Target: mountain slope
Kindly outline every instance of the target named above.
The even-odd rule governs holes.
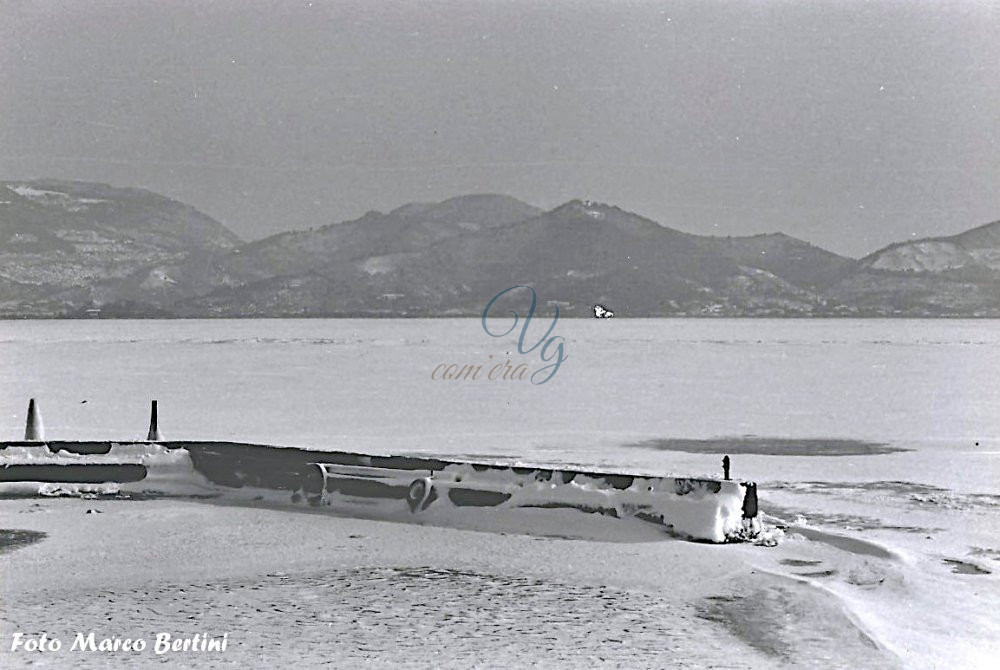
[[[496,195],[473,195],[455,198],[439,203],[407,205],[387,214],[372,211],[356,220],[328,225],[313,230],[282,233],[244,245],[208,263],[195,259],[185,263],[168,263],[151,269],[150,274],[170,278],[169,289],[156,297],[157,304],[163,306],[186,300],[193,306],[198,303],[189,301],[218,290],[227,297],[242,287],[273,279],[278,287],[287,279],[309,275],[315,272],[334,273],[336,269],[369,258],[374,272],[395,255],[426,248],[459,234],[480,232],[537,214],[540,210],[508,196]],[[221,311],[232,314],[259,314],[261,309],[254,307],[239,308],[234,305]],[[198,308],[184,307],[183,314],[198,314]],[[296,307],[279,313],[304,313]],[[291,301],[297,303],[306,299],[300,296]]]
[[[946,274],[966,271],[982,276],[1000,273],[1000,220],[949,237],[927,238],[915,241],[892,244],[862,259],[859,264],[864,268],[879,271]]]
[[[96,303],[112,302],[117,298],[116,285],[130,283],[134,274],[157,264],[227,252],[239,245],[241,240],[218,222],[188,206],[145,190],[117,188],[102,184],[48,180],[0,182],[0,314],[45,316],[70,313]]]
[[[803,288],[821,290],[840,279],[852,268],[854,261],[781,233],[756,235],[747,237],[706,238],[706,243],[722,254],[744,265],[758,268],[775,274]]]
[[[768,269],[752,266],[757,249],[740,251],[739,242],[689,235],[612,206],[574,200],[553,210],[523,220],[452,231],[450,235],[416,239],[407,236],[413,224],[404,225],[377,214],[333,229],[348,227],[334,246],[299,264],[306,270],[262,278],[178,304],[179,313],[243,316],[279,313],[286,315],[478,315],[491,296],[511,285],[530,284],[543,300],[558,300],[565,315],[590,315],[593,304],[604,304],[624,316],[650,316],[676,314],[808,313],[822,301],[815,293]],[[263,253],[272,254],[276,240],[264,240],[253,251],[256,268]],[[316,250],[324,243],[325,228],[318,239],[304,238],[298,242]],[[781,266],[777,252],[764,265]],[[400,210],[409,216],[420,210],[407,207]],[[839,263],[847,260],[828,254]],[[794,258],[788,266],[798,267]]]
[[[957,235],[896,243],[874,252],[859,261],[854,271],[830,288],[829,293],[835,299],[854,306],[859,313],[867,315],[1000,316],[1000,221],[977,227]]]

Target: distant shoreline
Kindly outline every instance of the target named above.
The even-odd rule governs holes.
[[[56,315],[48,316],[16,316],[0,315],[0,321],[188,321],[265,320],[362,320],[479,319],[482,314],[436,315],[400,315],[342,314],[338,315],[276,315],[212,316],[122,316],[95,317]],[[615,316],[614,319],[637,320],[798,320],[802,321],[841,320],[995,320],[1000,319],[1000,313],[992,315],[768,315],[764,316],[736,315],[666,315],[644,316]],[[607,321],[592,317],[573,315],[559,315],[561,319]]]

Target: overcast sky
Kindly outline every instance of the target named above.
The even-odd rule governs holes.
[[[782,231],[856,257],[901,238],[955,233],[1000,217],[1000,5],[974,2],[673,2],[534,1],[356,2],[180,2],[39,2],[4,0],[0,4],[0,178],[60,177],[143,187],[191,203],[249,240],[289,228],[306,228],[357,217],[367,211],[473,192],[502,192],[548,209],[577,196],[615,204],[686,231],[727,236]]]

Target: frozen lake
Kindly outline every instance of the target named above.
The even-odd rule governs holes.
[[[0,431],[10,440],[21,436],[28,397],[38,398],[49,438],[132,439],[145,436],[150,398],[160,400],[160,426],[167,439],[226,439],[382,453],[418,452],[685,474],[719,474],[722,453],[732,455],[734,476],[759,481],[763,511],[793,524],[870,541],[901,557],[901,586],[874,590],[863,556],[846,568],[820,564],[804,573],[844,599],[864,623],[898,652],[902,644],[919,650],[1000,649],[1000,633],[992,613],[1000,600],[1000,325],[991,320],[559,320],[551,334],[563,337],[566,360],[547,383],[534,385],[527,376],[544,365],[538,351],[518,354],[516,335],[491,338],[476,319],[410,320],[0,321]],[[491,368],[507,360],[528,370],[524,379],[488,379]],[[483,367],[478,379],[435,379],[451,364]],[[529,348],[548,326],[532,323]],[[497,319],[491,329],[505,331],[510,322]]]
[[[413,440],[432,436],[443,445],[461,439],[457,435],[640,434],[703,437],[750,434],[795,437],[856,437],[893,442],[995,440],[998,435],[994,418],[1000,405],[1000,324],[995,321],[847,320],[560,320],[552,333],[564,337],[567,360],[547,384],[485,378],[492,362],[525,363],[530,371],[542,367],[537,351],[518,355],[515,336],[492,339],[475,319],[375,320],[0,321],[1,368],[5,422],[14,418],[27,394],[36,394],[50,410],[50,426],[113,435],[125,419],[145,416],[144,398],[160,397],[175,434],[261,434],[301,443],[343,434]],[[478,380],[431,380],[432,371],[441,363],[485,367]],[[540,338],[542,326],[533,322],[528,340]],[[87,398],[89,407],[68,407]],[[494,332],[510,325],[497,319]]]
[[[492,455],[542,461],[567,461],[667,471],[716,471],[716,455],[676,454],[631,445],[676,438],[701,439],[743,436],[861,440],[946,455],[928,483],[980,493],[1000,493],[997,456],[1000,449],[1000,324],[994,321],[842,320],[560,320],[552,333],[563,337],[567,359],[547,383],[487,378],[494,363],[524,363],[529,373],[544,366],[538,351],[519,355],[516,336],[490,338],[476,319],[412,320],[0,321],[0,430],[12,438],[21,433],[27,397],[38,397],[49,437],[130,438],[145,434],[149,398],[160,400],[160,424],[168,439],[229,439],[382,452],[401,451]],[[483,367],[478,379],[431,379],[451,364]],[[904,469],[915,457],[881,458]],[[527,341],[541,337],[543,325],[533,323]],[[760,458],[740,458],[733,467],[747,468]],[[498,333],[510,324],[498,319],[492,329]],[[746,476],[765,478],[764,473],[735,470]]]

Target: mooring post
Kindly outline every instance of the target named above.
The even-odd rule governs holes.
[[[44,442],[44,428],[42,422],[41,416],[34,398],[30,398],[29,402],[26,423],[24,440],[31,442]]]
[[[746,490],[742,506],[743,518],[748,520],[756,518],[758,513],[758,506],[757,487],[756,483],[750,482],[745,484]]]
[[[157,413],[158,407],[158,400],[151,400],[151,412],[149,429],[147,437],[147,441],[156,442],[163,441],[163,437],[158,427],[158,417]]]
[[[722,460],[723,467],[724,473],[724,480],[730,480],[730,457],[727,455],[725,455]]]

